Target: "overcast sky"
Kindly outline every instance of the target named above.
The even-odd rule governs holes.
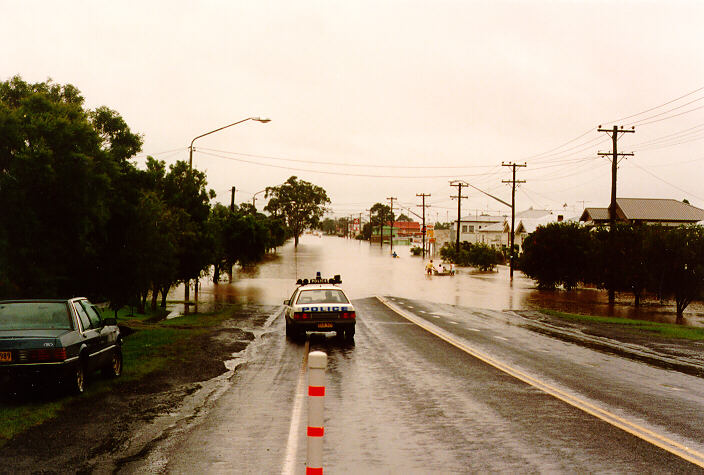
[[[502,162],[528,163],[518,170],[517,208],[552,208],[578,215],[584,205],[607,207],[610,197],[610,161],[596,153],[612,151],[611,140],[598,126],[635,126],[635,133],[619,135],[618,151],[636,153],[619,163],[618,197],[688,199],[694,206],[704,207],[704,1],[383,1],[173,1],[0,1],[0,81],[18,74],[25,80],[70,83],[81,89],[89,108],[105,105],[121,113],[133,131],[144,135],[143,153],[136,160],[141,165],[147,154],[170,163],[188,159],[188,145],[195,136],[250,116],[269,116],[269,124],[248,121],[195,141],[194,167],[205,171],[219,202],[230,203],[230,187],[237,187],[236,202],[251,201],[253,194],[295,176],[326,188],[336,216],[358,213],[393,196],[401,204],[420,214],[418,193],[431,193],[429,215],[444,220],[457,214],[449,181],[457,178],[510,202],[510,170]],[[462,210],[508,212],[507,207],[470,187]]]

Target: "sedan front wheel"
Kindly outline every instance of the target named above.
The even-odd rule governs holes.
[[[111,359],[110,366],[103,369],[103,374],[108,377],[113,378],[121,376],[123,364],[123,359],[122,352],[120,347],[116,347]]]

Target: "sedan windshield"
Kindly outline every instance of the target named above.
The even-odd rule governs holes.
[[[68,312],[67,305],[62,302],[12,302],[0,304],[0,330],[21,330],[44,329],[71,329],[71,325]]]
[[[345,295],[341,290],[331,289],[314,289],[310,290],[302,290],[296,303],[299,304],[322,303],[348,303],[348,300]]]

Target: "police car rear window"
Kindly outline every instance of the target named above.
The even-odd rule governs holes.
[[[334,303],[350,303],[342,291],[333,289],[312,289],[310,290],[302,290],[299,294],[296,304],[327,303],[333,304]]]

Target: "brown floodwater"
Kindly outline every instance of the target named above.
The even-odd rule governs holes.
[[[500,266],[492,273],[478,273],[469,268],[459,268],[456,276],[427,276],[424,271],[425,262],[419,257],[411,256],[408,246],[393,246],[400,258],[391,258],[389,246],[371,245],[367,242],[334,237],[303,235],[297,249],[289,242],[259,265],[249,268],[236,270],[231,284],[226,279],[214,286],[210,277],[201,278],[199,300],[203,311],[203,305],[232,302],[279,305],[292,294],[297,278],[312,278],[319,270],[324,278],[339,274],[342,278],[342,285],[352,299],[383,295],[420,299],[434,302],[497,310],[519,310],[544,308],[575,313],[613,316],[663,322],[675,322],[674,301],[664,306],[655,301],[647,301],[639,308],[632,306],[632,295],[618,295],[616,304],[609,306],[606,291],[595,289],[560,290],[552,291],[538,290],[534,281],[516,271],[511,282],[508,266]],[[688,307],[682,324],[696,326],[704,326],[704,307],[701,302],[695,302]],[[183,299],[183,286],[172,291],[171,299]]]

